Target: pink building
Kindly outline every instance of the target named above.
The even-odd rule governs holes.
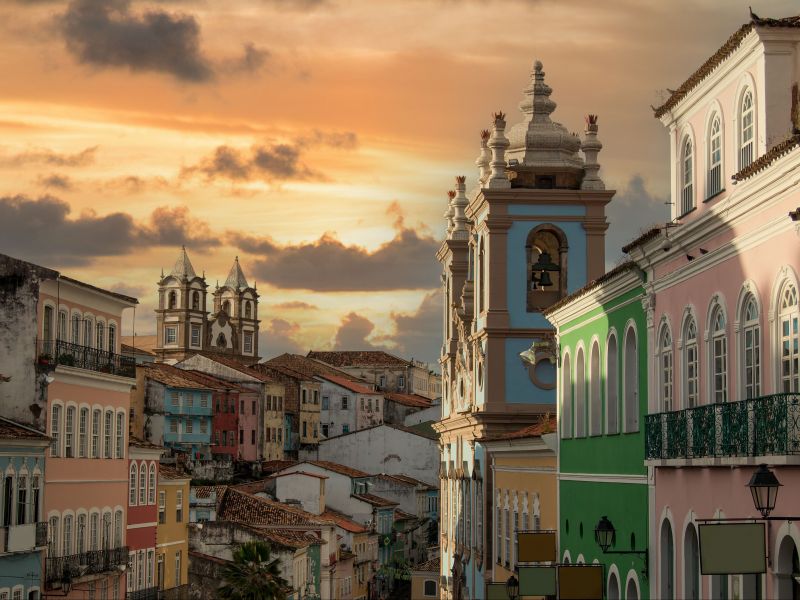
[[[650,552],[650,598],[798,598],[800,526],[785,520],[767,522],[767,570],[765,574],[704,576],[700,574],[698,524],[703,519],[760,518],[746,485],[759,463],[767,463],[783,485],[773,515],[793,515],[800,504],[800,279],[800,219],[800,116],[798,88],[800,77],[800,18],[762,19],[753,16],[655,112],[668,130],[671,144],[672,222],[648,232],[624,249],[646,273],[650,398],[646,427],[651,511]]]
[[[123,311],[134,306],[138,300],[65,277],[41,282],[38,306],[37,366],[47,378],[46,433],[53,439],[46,457],[45,517],[49,524],[45,579],[46,594],[53,593],[69,598],[119,598],[125,595],[128,554],[126,535],[128,496],[128,419],[131,389],[136,381],[133,360],[119,355]]]

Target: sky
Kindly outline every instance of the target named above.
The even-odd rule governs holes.
[[[128,318],[124,333],[153,334],[157,284],[162,268],[169,272],[184,243],[197,273],[204,272],[211,288],[225,280],[235,256],[260,294],[261,355],[328,349],[382,349],[435,363],[441,343],[440,268],[434,256],[444,234],[443,212],[456,175],[466,174],[468,189],[475,183],[480,130],[489,125],[492,111],[505,110],[510,125],[522,119],[517,107],[535,59],[541,60],[558,107],[552,117],[572,131],[582,131],[584,114],[599,113],[601,177],[617,194],[608,209],[607,264],[619,260],[621,246],[650,225],[668,218],[668,138],[650,105],[657,105],[748,19],[748,3],[761,17],[797,14],[795,1],[649,0],[74,0],[2,0],[0,10],[0,252],[60,270],[64,274],[139,298],[135,319]]]

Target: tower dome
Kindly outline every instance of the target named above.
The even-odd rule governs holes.
[[[557,104],[550,98],[552,90],[544,81],[545,76],[542,63],[537,60],[531,73],[531,78],[519,107],[524,116],[523,120],[510,128],[506,136],[510,143],[506,156],[513,187],[579,189],[584,172],[584,161],[580,154],[581,140],[577,135],[569,132],[562,124],[552,121],[550,116]]]

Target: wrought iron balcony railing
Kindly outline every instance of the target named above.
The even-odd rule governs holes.
[[[44,366],[52,365],[53,367],[60,365],[85,369],[99,372],[103,372],[125,377],[135,377],[135,357],[123,355],[87,346],[71,343],[61,340],[37,340],[37,364]]]
[[[128,592],[127,591],[126,600],[160,600],[161,596],[159,590],[157,586],[147,588]]]
[[[46,560],[45,573],[45,581],[50,586],[56,583],[71,581],[76,578],[86,575],[95,574],[116,570],[120,566],[127,565],[129,553],[127,546],[115,548],[89,551],[79,554],[64,556],[48,556]]]
[[[736,402],[705,405],[677,411],[647,415],[645,425],[646,459],[682,459],[720,457],[738,457],[780,455],[800,455],[800,393],[770,395]]]

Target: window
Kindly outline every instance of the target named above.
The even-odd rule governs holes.
[[[246,301],[245,304],[245,318],[249,318],[248,319],[252,318],[252,304],[250,301]]]
[[[103,548],[107,549],[111,547],[112,539],[112,534],[111,530],[112,524],[112,517],[110,512],[106,512],[103,514],[102,525],[103,525],[102,536]]]
[[[341,400],[341,406],[342,410],[347,410],[348,408],[348,398],[347,396],[343,396]]]
[[[344,424],[342,427],[343,434],[345,434],[349,433],[350,429],[349,425],[348,424]]]
[[[77,314],[73,314],[71,322],[71,343],[76,344],[80,344],[80,316]]]
[[[321,409],[324,410],[328,410],[329,408],[329,396],[325,395],[322,396],[322,400]]]
[[[256,440],[255,429],[251,430],[251,444],[255,444],[256,442]]]
[[[192,324],[190,329],[191,333],[191,345],[194,347],[200,347],[200,343],[201,331],[200,325]]]
[[[398,389],[404,389],[405,387],[405,378],[402,374],[397,377],[397,385]]]
[[[52,516],[49,520],[48,554],[51,556],[58,556],[59,527],[59,516]]]
[[[159,589],[164,589],[164,554],[162,553],[157,555],[157,583]]]
[[[83,323],[84,327],[83,338],[83,345],[88,347],[92,347],[93,333],[93,322],[91,318],[84,318]]]
[[[200,310],[200,295],[198,291],[194,291],[192,294],[192,309],[195,310]]]
[[[424,585],[424,590],[423,592],[425,596],[435,597],[437,594],[437,583],[433,580],[425,580]]]
[[[694,207],[693,182],[693,156],[691,139],[687,136],[684,140],[682,147],[682,161],[681,214],[685,214],[691,211]]]
[[[154,550],[147,550],[147,571],[146,584],[148,588],[153,586],[153,568]]]
[[[165,524],[166,520],[166,495],[165,491],[158,491],[158,524]]]
[[[86,550],[86,524],[87,518],[86,514],[79,514],[77,517],[76,554],[83,554]]]
[[[244,444],[244,431],[245,430],[241,429],[239,431],[239,442],[240,444]]]
[[[170,420],[170,432],[173,433],[177,433],[178,431],[178,418],[174,417],[173,416]]]
[[[568,353],[563,356],[561,396],[561,431],[562,437],[567,438],[572,436],[572,377],[570,357]]]
[[[180,587],[182,578],[181,569],[181,550],[177,550],[175,556],[175,587]]]
[[[76,409],[72,406],[68,406],[66,412],[64,433],[65,443],[65,457],[70,458],[74,457],[74,433],[75,415]]]
[[[240,412],[243,416],[245,412],[245,402],[242,398],[242,400],[240,400]]]
[[[19,475],[17,479],[17,497],[16,518],[16,522],[19,526],[29,521],[26,519],[27,501],[28,490],[27,479],[26,475]],[[29,520],[31,521],[35,521],[35,517]]]
[[[129,505],[132,506],[136,505],[137,495],[137,484],[138,472],[137,465],[134,461],[130,466],[129,477]]]
[[[145,463],[142,463],[139,468],[139,478],[138,501],[139,505],[145,505],[147,497],[147,468]]]
[[[549,306],[567,294],[567,282],[566,275],[568,245],[566,235],[559,229],[551,225],[544,225],[533,228],[528,234],[524,249],[525,253],[524,258],[526,266],[525,274],[526,278],[522,287],[525,291],[526,297],[526,311],[531,312],[540,311]]]
[[[112,323],[109,323],[108,328],[108,352],[116,352],[116,325]]]
[[[519,513],[515,508],[513,515],[513,538],[514,542],[513,549],[514,552],[513,557],[513,563],[515,566],[518,561],[518,555],[519,551],[518,542],[519,520]]]
[[[590,402],[589,406],[590,416],[590,435],[598,435],[602,434],[602,408],[600,367],[599,344],[595,342],[592,346],[590,361],[590,380],[589,384],[590,394]]]
[[[170,291],[168,294],[168,309],[175,309],[177,306],[177,293],[174,291]]]
[[[64,341],[68,341],[67,332],[67,321],[68,319],[67,312],[62,310],[63,311],[59,311],[58,322],[58,339]]]
[[[176,522],[180,523],[182,522],[183,508],[183,490],[176,490]]]
[[[124,435],[125,413],[120,411],[116,416],[116,458],[120,459],[124,458]]]
[[[149,470],[149,477],[148,500],[149,505],[155,504],[156,486],[156,467],[154,463],[151,463]]]
[[[200,432],[204,434],[208,432],[208,426],[207,421],[204,417],[200,417]]]
[[[179,393],[174,391],[170,393],[170,397],[172,406],[179,406]]]
[[[278,428],[277,431],[278,436],[277,438],[280,443],[282,440],[282,428]]]
[[[674,597],[674,577],[675,573],[674,564],[674,544],[672,530],[670,522],[665,519],[661,527],[660,552],[659,551],[660,559],[660,597],[665,599]]]
[[[505,543],[505,560],[506,564],[510,566],[511,558],[511,532],[510,511],[507,505],[504,511],[504,521]]]
[[[12,523],[13,498],[14,476],[9,475],[4,478],[3,497],[3,519],[2,523],[4,527],[9,527]]]
[[[217,430],[215,432],[215,443],[218,447],[220,444],[220,432],[221,431]]]
[[[82,408],[78,420],[78,456],[85,459],[87,455],[87,445],[88,439],[87,437],[88,433],[86,429],[89,425],[89,408]]]
[[[727,361],[727,340],[725,327],[726,325],[725,317],[721,307],[717,307],[712,316],[711,321],[712,325],[711,332],[712,401],[716,403],[727,402],[727,374],[728,370]]]
[[[177,341],[177,328],[174,326],[166,326],[165,329],[165,344],[175,344]]]
[[[758,308],[754,297],[750,293],[745,302],[741,319],[742,325],[742,339],[743,381],[746,399],[757,398],[760,394],[760,329]]]
[[[144,587],[145,565],[145,553],[142,549],[137,552],[137,566],[136,571],[137,589],[141,591]]]
[[[707,184],[706,197],[710,198],[720,192],[722,188],[722,147],[721,142],[722,138],[721,123],[719,116],[715,115],[712,120],[709,135],[709,139],[708,152],[709,150],[708,163]]]
[[[623,364],[624,376],[625,418],[625,432],[637,432],[639,428],[638,391],[638,354],[636,332],[633,327],[629,327],[626,332],[624,346],[624,360]]]
[[[100,429],[101,427],[101,410],[95,409],[92,415],[92,437],[91,458],[99,458]]]
[[[200,406],[203,408],[208,408],[208,395],[206,392],[202,392],[200,396]]]
[[[114,548],[121,548],[123,545],[123,514],[121,510],[116,510],[114,516]]]
[[[229,442],[228,445],[231,446],[235,446],[236,443],[235,438],[235,432],[231,430],[231,431],[228,432],[228,438]]]
[[[329,428],[328,424],[323,424],[321,425],[322,433],[323,437],[326,437],[326,439],[329,435]]]
[[[51,449],[51,456],[58,458],[61,454],[60,438],[62,406],[53,404],[51,411],[51,422],[50,426],[51,444],[50,451]]]
[[[243,339],[243,351],[246,353],[253,353],[253,332],[244,332]]]
[[[52,341],[54,337],[53,332],[53,324],[54,308],[48,305],[44,307],[43,320],[43,333],[42,338],[46,343],[48,349],[52,349]]]
[[[230,302],[231,301],[225,300],[222,305],[222,310],[228,315],[232,315]]]
[[[584,437],[586,434],[586,411],[585,400],[586,394],[585,371],[585,362],[583,349],[579,347],[576,357],[575,388],[575,437]]]
[[[307,437],[307,425],[306,421],[303,421],[302,424],[302,435],[303,437]]]
[[[752,163],[754,156],[754,113],[753,96],[751,91],[749,89],[743,94],[740,109],[740,136],[739,159],[739,168],[742,169],[748,166]]]
[[[798,347],[799,342],[798,301],[796,288],[792,285],[787,285],[782,292],[779,317],[781,342],[781,383],[783,393],[796,392],[800,387],[800,351]]]
[[[185,403],[186,407],[191,408],[195,407],[194,406],[194,394],[191,392],[187,392],[185,395]]]
[[[301,402],[302,404],[306,404],[307,400],[307,391],[306,389],[302,389],[301,396]]]
[[[99,550],[99,514],[95,512],[90,515],[89,544],[89,550]]]
[[[40,485],[40,475],[34,474],[31,481],[31,488],[32,496],[30,520],[33,522],[39,521],[40,495],[41,490]]]
[[[607,418],[606,430],[608,434],[615,434],[619,433],[619,388],[618,351],[616,335],[612,333],[607,340],[606,361],[606,420]]]
[[[672,341],[669,329],[665,323],[661,331],[659,347],[660,395],[662,411],[667,412],[673,410],[673,360]]]
[[[187,418],[184,422],[184,433],[188,434],[192,434],[193,432],[193,422],[192,418]]]
[[[105,328],[104,323],[98,322],[96,325],[96,346],[98,349],[105,350]]]
[[[379,386],[380,388],[384,388],[386,384],[386,377],[385,375],[381,375],[380,377],[379,375]]]
[[[686,322],[684,328],[684,363],[686,404],[684,408],[691,408],[697,406],[699,402],[698,391],[698,384],[699,368],[698,359],[697,332],[696,323],[693,317],[690,316]]]
[[[256,415],[257,413],[257,402],[256,400],[252,400],[251,405],[251,413],[252,415]]]
[[[110,409],[105,412],[104,435],[104,458],[113,458],[112,449],[112,442],[114,418],[113,413]]]

